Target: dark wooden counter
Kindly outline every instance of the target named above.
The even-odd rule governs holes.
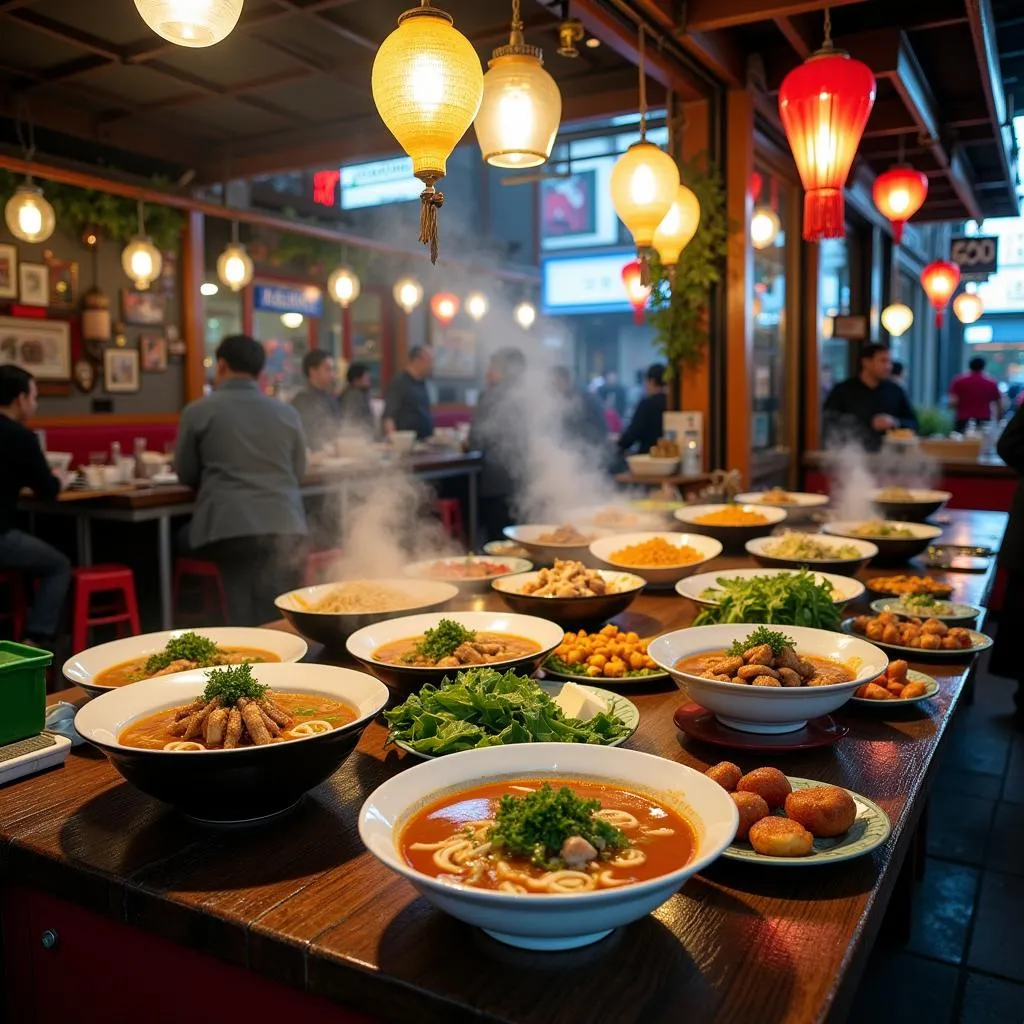
[[[678,736],[671,717],[682,698],[672,685],[632,687],[626,692],[641,707],[642,723],[628,745],[703,769],[726,755],[746,769],[773,762],[792,774],[841,784],[875,799],[890,815],[892,838],[874,854],[844,864],[802,869],[718,863],[694,878],[655,914],[587,949],[561,954],[530,953],[505,947],[435,910],[363,850],[355,828],[360,803],[375,786],[408,764],[408,758],[383,749],[384,728],[374,723],[344,766],[289,816],[251,831],[201,828],[135,791],[99,755],[80,749],[62,769],[0,789],[0,881],[8,892],[41,892],[139,930],[140,943],[154,935],[382,1020],[552,1022],[598,1019],[613,1021],[809,1022],[843,1017],[913,839],[941,742],[969,674],[968,662],[933,662],[919,666],[940,680],[940,694],[914,709],[866,708],[839,714],[852,733],[834,747],[775,757],[705,748]],[[643,595],[620,622],[645,634],[685,625],[695,613],[692,604],[676,596]],[[1006,516],[988,513],[952,513],[948,539],[998,544]],[[987,575],[950,574],[956,598],[981,604],[991,583]],[[169,992],[188,980],[166,975],[151,967]],[[111,963],[107,983],[117,987],[117,963]],[[719,566],[748,564],[732,558]],[[491,597],[466,603],[478,608]]]
[[[930,457],[939,471],[944,475],[988,477],[1016,477],[1014,471],[1001,459],[994,454],[975,459],[947,458]],[[898,451],[882,455],[878,453],[868,453],[864,455],[865,463],[869,468],[876,463],[882,463],[889,468],[897,465],[900,458],[915,459],[930,458],[909,448],[905,455]],[[810,469],[825,469],[829,462],[835,460],[837,456],[827,451],[810,451],[805,453],[803,461],[804,467]]]

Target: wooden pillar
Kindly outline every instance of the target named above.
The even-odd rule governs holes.
[[[801,394],[803,433],[803,452],[818,450],[821,446],[822,395],[820,367],[820,336],[821,326],[819,293],[820,271],[820,245],[816,243],[802,243],[802,327],[800,335],[803,375]],[[790,230],[794,238],[799,237],[795,221]],[[800,188],[801,208],[803,192]]]
[[[203,396],[206,377],[205,368],[203,364],[205,353],[205,329],[202,297],[200,289],[205,277],[205,223],[203,214],[194,210],[188,212],[182,235],[180,282],[182,302],[182,336],[186,345],[185,368],[185,401],[189,402]]]
[[[725,173],[727,218],[731,227],[727,243],[725,295],[726,445],[725,469],[739,469],[745,486],[750,483],[752,437],[751,430],[752,401],[751,382],[753,331],[751,308],[753,289],[753,248],[750,242],[748,227],[752,210],[750,183],[754,167],[754,102],[750,91],[733,90],[728,92],[726,102],[726,160]]]

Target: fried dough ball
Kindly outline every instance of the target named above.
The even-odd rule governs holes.
[[[755,851],[763,855],[781,857],[799,857],[811,854],[813,846],[813,835],[797,822],[786,818],[770,816],[757,821],[749,830],[748,840]]]
[[[706,776],[716,782],[729,792],[733,792],[742,776],[742,770],[732,762],[723,761],[712,766],[705,772]]]
[[[905,699],[909,699],[924,696],[927,691],[927,687],[924,682],[914,681],[906,684],[902,690],[901,697]]]
[[[764,799],[755,793],[747,792],[735,792],[730,794],[737,807],[739,814],[739,823],[735,837],[740,840],[747,840],[751,827],[769,815],[769,809]]]
[[[786,777],[779,769],[772,767],[760,767],[742,776],[737,785],[737,791],[755,793],[762,797],[770,808],[774,809],[783,806],[788,795],[792,791],[790,783]]]
[[[893,699],[893,695],[887,688],[873,682],[862,685],[854,692],[857,697],[874,700],[886,700]]]
[[[857,812],[855,802],[848,792],[836,786],[819,786],[793,792],[785,799],[785,811],[788,816],[818,838],[830,838],[843,835],[853,825]]]
[[[902,659],[897,659],[889,662],[887,669],[887,676],[890,681],[906,681],[909,666],[907,661]]]

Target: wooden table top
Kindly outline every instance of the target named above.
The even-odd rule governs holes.
[[[411,762],[403,753],[384,750],[385,729],[374,722],[342,768],[286,817],[256,829],[216,830],[192,823],[128,786],[99,753],[78,747],[64,768],[0,788],[0,880],[26,884],[385,1020],[551,1022],[579,1019],[584,1001],[610,1021],[762,1021],[802,1023],[844,1016],[923,806],[938,747],[969,672],[968,661],[916,664],[939,680],[940,694],[914,709],[859,708],[837,714],[851,733],[834,747],[774,756],[703,747],[678,734],[671,717],[683,698],[673,685],[644,684],[622,689],[641,709],[642,721],[629,746],[703,769],[726,756],[746,770],[775,762],[788,773],[846,786],[879,802],[893,822],[890,841],[872,854],[846,863],[810,868],[761,867],[720,861],[692,879],[656,913],[591,947],[570,953],[532,953],[506,947],[435,910],[363,849],[357,834],[358,807],[373,788]],[[687,625],[695,613],[693,604],[674,595],[644,594],[618,622],[645,634]],[[947,540],[997,545],[1007,522],[1003,513],[951,512]],[[949,575],[957,599],[981,604],[991,584],[992,573]],[[721,568],[750,564],[744,557],[719,560]],[[466,601],[467,606],[488,606],[491,596]]]

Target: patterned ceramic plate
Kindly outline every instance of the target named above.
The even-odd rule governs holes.
[[[580,673],[575,673],[559,668],[559,661],[552,656],[547,659],[543,665],[545,675],[555,678],[577,682],[586,686],[590,686],[599,681],[608,685],[621,686],[635,684],[641,684],[651,681],[657,682],[669,678],[669,672],[659,670],[640,674],[629,674],[616,678],[593,677]]]
[[[872,801],[848,789],[857,806],[857,818],[844,836],[836,838],[814,840],[812,853],[804,857],[773,857],[756,853],[748,842],[736,840],[722,853],[723,857],[734,861],[754,862],[771,866],[809,866],[835,863],[855,858],[871,851],[887,840],[891,830],[890,822],[884,811]],[[824,785],[820,781],[791,777],[787,777],[794,791]],[[781,810],[774,813],[784,816]]]
[[[877,700],[853,696],[850,700],[856,705],[895,707],[911,705],[932,697],[939,691],[939,683],[929,675],[910,669],[907,674],[908,680],[912,682],[923,682],[926,687],[925,693],[917,697],[905,698],[896,698],[888,700]]]
[[[583,687],[604,700],[609,704],[610,710],[621,718],[629,730],[627,734],[607,745],[612,746],[620,745],[630,738],[637,729],[640,719],[640,712],[636,705],[620,695],[594,686],[584,685]],[[423,754],[417,751],[404,741],[398,740],[394,745],[414,756],[423,759],[435,759],[436,755]],[[537,680],[538,685],[546,692],[553,697],[561,690],[563,683]]]
[[[968,630],[972,641],[972,647],[964,649],[937,649],[917,648],[887,643],[880,640],[870,640],[868,641],[885,652],[912,660],[957,660],[971,657],[991,647],[993,642],[992,638],[975,630]],[[853,627],[853,617],[845,619],[841,626],[842,632],[868,639],[861,634],[856,632]]]
[[[945,614],[941,615],[931,612],[908,610],[902,607],[900,598],[891,597],[874,600],[869,607],[877,614],[886,611],[891,611],[901,615],[925,618],[933,618],[948,623],[960,623],[976,620],[980,614],[980,609],[973,605],[955,602],[942,601],[949,606]]]

